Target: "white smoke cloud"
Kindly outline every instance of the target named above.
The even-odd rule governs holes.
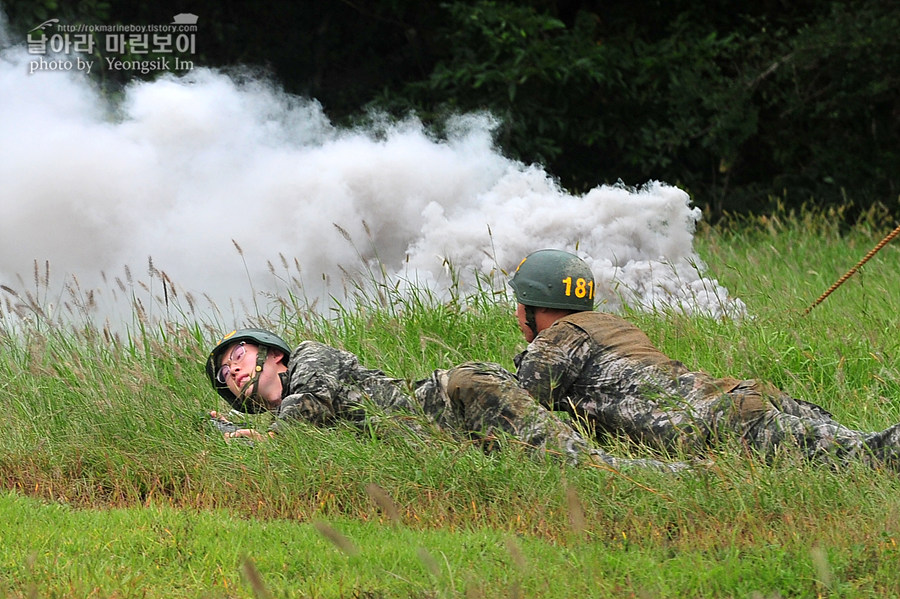
[[[446,291],[448,262],[466,285],[480,272],[500,285],[527,252],[550,247],[575,251],[592,265],[602,293],[603,309],[616,310],[625,302],[638,307],[675,307],[717,315],[743,312],[743,304],[706,275],[691,241],[700,213],[683,191],[656,181],[636,190],[602,185],[579,197],[562,190],[542,168],[509,160],[492,143],[493,120],[487,115],[458,116],[445,140],[436,140],[415,120],[383,125],[375,132],[334,128],[316,101],[290,96],[273,85],[252,79],[239,82],[220,72],[199,67],[183,77],[167,75],[153,82],[133,82],[115,103],[103,95],[82,72],[29,72],[30,56],[21,45],[0,51],[0,196],[4,215],[0,240],[0,283],[12,289],[30,288],[35,262],[41,279],[48,263],[54,279],[116,296],[143,292],[125,279],[147,277],[151,258],[154,271],[163,271],[181,293],[210,299],[238,325],[264,293],[280,293],[299,264],[305,293],[312,297],[340,294],[346,274],[376,263],[391,275]],[[61,303],[64,295],[44,292]]]

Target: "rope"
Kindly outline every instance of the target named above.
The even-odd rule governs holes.
[[[838,280],[810,306],[804,311],[804,315],[808,314],[811,310],[823,301],[835,290],[854,274],[862,266],[895,237],[900,233],[900,226],[898,226],[875,246],[868,254]]]

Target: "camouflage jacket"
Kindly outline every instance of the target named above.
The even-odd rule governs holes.
[[[724,429],[743,433],[752,423],[760,421],[769,411],[778,410],[806,419],[831,421],[831,415],[818,406],[791,398],[771,385],[760,381],[731,378],[716,378],[703,372],[693,371],[659,351],[642,331],[619,316],[592,311],[576,313],[563,318],[539,333],[527,349],[515,358],[519,384],[549,410],[564,410],[589,423],[599,433],[621,433],[633,439],[667,447],[678,444],[703,445]]]
[[[411,413],[420,413],[418,404],[407,391],[404,380],[389,377],[379,370],[366,368],[360,364],[356,355],[315,341],[303,341],[291,354],[286,372],[282,374],[283,391],[282,402],[272,429],[277,431],[286,420],[299,419],[316,424],[327,424],[340,420],[362,423],[367,415],[366,404],[387,412],[405,411]]]

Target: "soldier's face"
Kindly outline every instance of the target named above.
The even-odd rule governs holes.
[[[518,325],[525,338],[526,342],[530,343],[534,338],[534,333],[526,322],[525,306],[522,303],[517,304],[516,314]]]
[[[240,343],[235,343],[227,348],[222,354],[222,359],[219,366],[228,365],[228,371],[224,383],[235,396],[241,397],[246,385],[256,373],[256,365],[259,352],[258,346],[248,343],[244,343],[242,352],[234,352]],[[256,399],[262,402],[265,407],[272,409],[276,408],[281,404],[282,387],[281,380],[278,374],[287,368],[280,362],[284,354],[275,348],[269,348],[256,390]]]

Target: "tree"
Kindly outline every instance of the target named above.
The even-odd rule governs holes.
[[[500,119],[496,141],[509,156],[543,165],[566,187],[576,192],[621,179],[634,185],[656,178],[682,187],[714,217],[726,211],[767,210],[774,197],[789,205],[813,200],[821,204],[854,202],[861,210],[880,202],[898,212],[898,145],[900,138],[900,12],[892,0],[765,0],[739,7],[725,0],[698,3],[692,0],[452,0],[441,3],[396,0],[272,3],[196,0],[190,9],[200,16],[199,63],[227,68],[243,64],[278,81],[288,92],[315,97],[338,124],[357,123],[371,107],[401,117],[413,111],[439,134],[448,114],[488,110]],[[158,23],[183,10],[181,3],[111,3],[89,0],[63,6],[52,0],[7,0],[5,5],[13,23],[22,33],[50,16],[97,23]],[[113,87],[125,82],[112,76],[102,83]]]

